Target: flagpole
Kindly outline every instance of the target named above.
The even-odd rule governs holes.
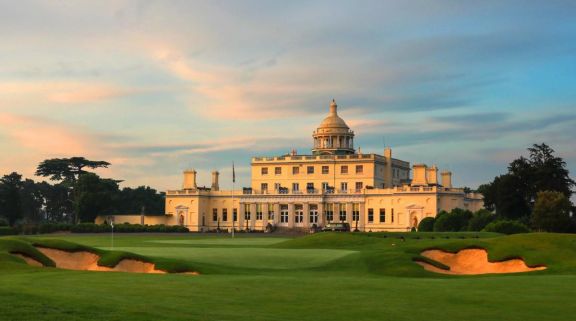
[[[232,238],[236,237],[235,236],[235,218],[234,203],[234,199],[235,181],[235,176],[234,161],[233,163],[232,176],[233,180],[232,199]]]

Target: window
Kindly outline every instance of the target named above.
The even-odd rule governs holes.
[[[339,204],[339,217],[340,221],[346,221],[346,204]]]
[[[358,174],[362,174],[363,172],[363,165],[356,165],[355,170],[357,175]]]
[[[261,183],[261,191],[263,192],[267,192],[268,190],[268,184],[266,183]]]
[[[238,221],[238,210],[237,208],[233,208],[233,221]]]
[[[295,223],[302,223],[303,221],[303,205],[301,204],[296,204],[294,205],[295,211]]]
[[[392,207],[391,212],[391,222],[394,223],[394,210]]]
[[[342,166],[341,167],[341,174],[348,174],[348,166],[346,165]]]
[[[294,166],[293,168],[292,166],[292,174],[294,175],[298,175],[299,173],[299,168],[298,166]]]
[[[348,188],[347,182],[341,182],[341,191],[345,192],[349,189]]]
[[[279,167],[275,167],[275,175],[281,175],[282,171],[280,170],[283,168]]]
[[[281,204],[280,207],[280,222],[283,223],[288,223],[288,205],[286,204]]]
[[[274,220],[274,204],[268,204],[268,220]]]
[[[262,220],[263,213],[262,208],[262,204],[256,204],[256,220]]]
[[[218,212],[217,208],[213,208],[212,222],[213,221],[215,222],[218,221]]]
[[[380,211],[379,215],[379,219],[380,223],[384,223],[386,220],[386,216],[385,209],[381,208]]]
[[[222,221],[226,222],[228,220],[227,209],[228,208],[223,208],[222,211]]]
[[[325,192],[326,191],[329,189],[329,185],[328,182],[322,182],[322,188]]]
[[[307,174],[314,174],[314,166],[307,166]]]
[[[322,174],[329,174],[329,166],[322,166]]]
[[[267,175],[268,173],[268,168],[266,167],[262,167],[261,170],[261,175]]]
[[[293,183],[292,186],[292,191],[295,192],[299,191],[299,183]]]
[[[274,187],[275,191],[276,191],[280,190],[281,186],[281,184],[279,183],[274,183]]]
[[[355,189],[358,191],[362,189],[363,187],[363,183],[361,182],[356,182],[355,185]]]
[[[249,220],[251,219],[250,204],[244,204],[244,218],[245,220]]]
[[[333,221],[334,217],[333,216],[334,211],[333,213],[334,204],[330,203],[328,204],[326,204],[326,211],[325,209],[326,217],[328,222]]]
[[[368,211],[368,222],[371,223],[374,221],[374,210],[371,208],[369,208]]]
[[[359,204],[357,203],[355,203],[353,204],[352,219],[354,222],[358,222],[359,220]]]
[[[314,204],[310,204],[312,205],[309,205],[309,222],[314,224],[317,223],[318,223],[318,205]]]
[[[314,191],[314,183],[307,183],[307,187],[306,188],[309,193]]]

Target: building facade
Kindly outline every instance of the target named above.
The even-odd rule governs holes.
[[[219,172],[212,171],[212,183],[210,188],[198,187],[195,170],[183,171],[183,185],[181,189],[166,191],[166,215],[161,218],[165,224],[177,224],[185,226],[191,231],[224,230],[265,230],[267,226],[282,229],[307,229],[324,226],[330,222],[348,222],[353,230],[368,231],[407,231],[414,227],[425,217],[433,217],[443,210],[448,211],[459,208],[475,211],[483,207],[482,195],[474,193],[465,193],[463,189],[452,187],[452,173],[448,171],[439,172],[438,167],[416,164],[411,167],[409,162],[393,158],[391,148],[385,148],[383,155],[362,153],[354,148],[354,133],[338,115],[336,101],[331,101],[329,114],[314,132],[312,154],[300,155],[294,151],[287,155],[271,157],[254,157],[251,161],[251,186],[237,190],[219,190]],[[116,222],[129,221],[129,217],[115,217]]]

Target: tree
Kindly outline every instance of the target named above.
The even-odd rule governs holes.
[[[472,217],[469,221],[467,230],[470,231],[480,231],[483,229],[496,218],[494,214],[488,210],[484,209],[480,209],[472,215]]]
[[[5,217],[8,221],[10,226],[14,225],[16,221],[22,218],[21,193],[22,186],[23,184],[21,175],[15,172],[0,178],[0,216]]]
[[[76,186],[76,197],[74,203],[75,210],[78,215],[78,220],[82,222],[94,222],[94,219],[99,215],[109,213],[113,211],[113,199],[115,194],[118,193],[118,185],[117,181],[110,179],[103,179],[93,173],[85,173],[79,176]]]
[[[22,183],[20,193],[22,218],[29,223],[37,223],[43,220],[43,213],[44,197],[41,191],[39,184],[30,179],[25,179]]]
[[[165,212],[165,197],[164,193],[159,193],[154,189],[147,186],[140,186],[136,188],[131,188],[127,187],[122,189],[117,195],[116,199],[115,214],[142,213],[154,215],[163,215]]]
[[[435,219],[436,218],[431,217],[427,217],[423,219],[422,219],[419,224],[418,227],[418,231],[421,232],[432,232],[434,227]]]
[[[45,160],[38,165],[35,175],[44,177],[48,177],[52,180],[60,181],[64,180],[75,181],[79,178],[79,176],[88,172],[82,169],[87,168],[95,169],[98,168],[106,168],[111,164],[104,161],[94,161],[88,160],[83,157],[73,157],[71,158],[57,158]]]
[[[467,231],[468,223],[473,214],[469,211],[458,208],[455,208],[449,213],[437,216],[434,225],[434,232],[461,231]]]
[[[573,222],[570,216],[571,204],[567,197],[562,192],[552,191],[542,191],[537,194],[536,202],[535,203],[531,222],[534,229],[539,231],[554,232],[568,232],[572,226]]]
[[[483,194],[486,208],[490,210],[495,210],[498,217],[517,220],[531,215],[535,200],[538,192],[547,190],[560,192],[569,199],[572,194],[572,189],[576,184],[570,177],[564,161],[559,157],[554,156],[554,150],[544,143],[532,145],[528,150],[530,154],[529,158],[521,157],[511,162],[508,167],[508,173],[496,177],[492,182],[480,186],[478,190]]]
[[[62,183],[52,185],[46,182],[38,183],[38,188],[44,200],[45,219],[50,222],[60,222],[67,221],[71,223],[73,211],[73,204],[70,198],[70,188],[68,184]]]

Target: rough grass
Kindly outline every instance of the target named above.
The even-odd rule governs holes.
[[[573,299],[576,295],[576,235],[526,234],[502,236],[496,234],[426,233],[322,233],[301,238],[283,239],[245,235],[232,240],[226,235],[119,235],[115,240],[115,249],[142,255],[151,260],[174,260],[195,266],[203,273],[199,276],[166,275],[72,271],[28,267],[19,259],[0,254],[0,299],[9,309],[0,309],[0,319],[13,320],[396,320],[522,320],[571,320],[574,314]],[[433,248],[454,251],[469,247],[487,247],[491,261],[520,256],[530,264],[545,264],[548,270],[526,273],[499,275],[467,276],[438,275],[427,271],[412,261],[423,250]],[[33,241],[64,238],[69,241],[103,251],[110,248],[110,237],[99,235],[52,235],[29,238]],[[0,238],[0,252],[6,253],[5,238]]]

